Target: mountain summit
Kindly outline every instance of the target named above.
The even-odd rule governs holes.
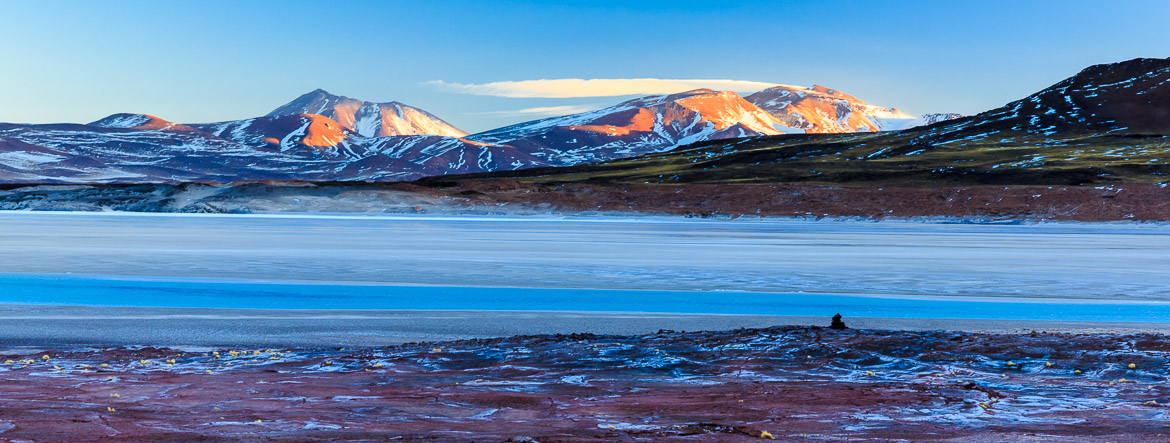
[[[866,103],[851,95],[819,85],[808,88],[784,85],[778,85],[747,96],[746,100],[762,108],[782,121],[784,125],[808,133],[836,133],[873,132],[904,129],[931,124],[944,120],[962,117],[957,114],[930,114],[920,117],[909,115],[895,108],[877,106]]]
[[[467,134],[428,112],[399,102],[376,103],[330,94],[320,88],[305,94],[267,114],[268,117],[276,117],[306,114],[315,114],[327,117],[339,123],[345,129],[366,137],[374,137],[408,135],[437,135],[455,137],[463,137]]]
[[[785,133],[788,128],[778,119],[733,92],[700,89],[675,94],[647,96],[626,101],[600,110],[527,122],[473,135],[467,139],[479,142],[513,146],[555,165],[568,165],[607,160],[663,151],[698,141]]]
[[[527,122],[469,136],[468,140],[513,146],[551,164],[561,166],[610,160],[663,151],[699,141],[797,133],[834,133],[873,132],[903,129],[958,117],[958,114],[934,114],[922,117],[908,115],[894,108],[884,108],[867,104],[850,95],[820,86],[809,88],[777,86],[743,98],[735,92],[700,89],[675,94],[641,97],[596,111]]]

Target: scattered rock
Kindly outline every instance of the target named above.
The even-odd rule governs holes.
[[[842,315],[838,313],[832,317],[832,321],[830,327],[832,329],[847,329],[847,327],[842,320]]]

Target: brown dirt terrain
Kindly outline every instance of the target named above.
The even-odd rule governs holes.
[[[1091,187],[1057,186],[962,187],[948,188],[844,188],[807,185],[724,184],[646,185],[604,185],[582,184],[543,185],[490,179],[440,183],[434,188],[447,195],[469,198],[473,202],[486,204],[543,205],[562,211],[622,211],[699,216],[784,216],[890,218],[923,217],[954,217],[990,219],[1074,220],[1079,221],[1170,221],[1170,187],[1146,184],[1128,184]]]
[[[376,349],[204,350],[137,348],[5,351],[0,358],[4,401],[0,403],[0,439],[48,441],[390,440],[491,441],[752,441],[770,435],[780,440],[1147,441],[1164,440],[1170,431],[1165,404],[1170,400],[1168,337],[1145,334],[990,334],[827,329],[814,327],[779,327],[718,332],[672,332],[635,336],[559,335],[408,345]]]

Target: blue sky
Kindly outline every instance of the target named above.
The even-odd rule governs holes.
[[[192,123],[238,119],[261,115],[315,88],[370,101],[400,101],[428,110],[471,133],[546,115],[515,111],[545,107],[544,113],[606,106],[630,96],[523,98],[475,95],[451,86],[547,79],[716,79],[801,85],[820,84],[850,93],[873,104],[897,107],[911,113],[942,112],[974,113],[1002,105],[1070,76],[1088,65],[1144,57],[1170,57],[1170,34],[1165,31],[1170,2],[1007,1],[820,1],[740,2],[642,1],[539,2],[249,1],[237,2],[37,1],[0,0],[5,22],[0,28],[0,122],[89,122],[115,112],[150,113],[169,120]]]

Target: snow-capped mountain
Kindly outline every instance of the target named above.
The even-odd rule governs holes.
[[[337,162],[335,180],[411,180],[422,176],[495,171],[549,165],[543,161],[510,147],[473,142],[462,138],[432,134],[367,137],[326,116],[315,114],[276,115],[228,122],[191,125],[213,135],[263,150]]]
[[[851,95],[818,85],[809,88],[784,85],[778,85],[747,96],[746,100],[762,108],[783,122],[785,126],[807,133],[843,133],[900,130],[961,117],[959,114],[929,114],[922,116],[909,115],[895,108],[875,106],[864,102]]]
[[[307,114],[321,115],[333,119],[345,129],[366,137],[375,137],[405,135],[437,135],[455,137],[463,137],[467,134],[439,118],[421,109],[397,102],[374,103],[331,94],[320,89],[305,94],[267,114],[268,117],[274,117]]]
[[[845,93],[818,86],[808,88],[776,86],[745,97],[732,92],[701,90],[636,98],[596,111],[526,122],[469,136],[424,111],[396,103],[377,104],[313,91],[263,117],[219,123],[183,125],[145,114],[116,114],[89,124],[24,125],[0,123],[0,182],[105,182],[226,181],[260,179],[307,180],[408,180],[429,176],[591,163],[663,151],[700,141],[797,133],[891,131],[889,136],[907,139],[906,155],[940,148],[962,150],[970,143],[1036,143],[1030,138],[1069,134],[1170,134],[1170,59],[1138,59],[1120,63],[1094,66],[1051,87],[1001,108],[968,117],[951,114],[931,114],[915,117],[894,109],[869,105]],[[884,158],[902,151],[886,150],[874,153],[872,158]],[[866,149],[885,150],[885,146],[867,145]]]
[[[608,160],[667,150],[698,141],[786,133],[788,129],[781,121],[733,92],[702,89],[677,94],[642,97],[595,111],[527,122],[469,136],[467,140],[512,146],[554,165],[567,165]]]
[[[487,145],[452,137],[434,135],[363,137],[327,117],[311,114],[257,118],[225,123],[184,125],[143,114],[117,114],[89,124],[30,125],[0,124],[0,182],[122,183],[145,182],[206,181],[225,182],[260,179],[325,181],[342,180],[410,180],[431,175],[484,172],[547,165],[542,161],[506,146]]]
[[[877,107],[863,102],[850,95],[819,86],[808,88],[776,86],[745,97],[729,91],[720,92],[704,89],[669,95],[660,95],[638,98],[595,111],[522,123],[469,136],[468,140],[514,146],[552,164],[561,166],[602,161],[664,151],[699,141],[791,133],[869,132],[904,129],[961,117],[957,114],[930,114],[919,117],[908,115],[894,108]]]
[[[819,186],[853,186],[919,188],[966,186],[1074,186],[1102,185],[1101,199],[1114,197],[1122,191],[1133,192],[1124,184],[1170,185],[1170,58],[1164,59],[1137,59],[1111,64],[1093,66],[1034,94],[980,114],[898,131],[749,138],[690,145],[665,153],[584,166],[491,174],[492,179],[521,180],[533,186],[578,182],[594,184],[701,183],[801,183]],[[1075,214],[1084,207],[1104,204],[1104,200],[1079,201],[1058,196],[1050,214]],[[948,207],[963,200],[957,192],[916,195]],[[996,216],[1001,199],[984,201],[990,214]],[[1028,206],[1029,197],[1017,196],[1014,204]],[[824,202],[827,207],[841,207],[842,201]],[[1134,214],[1122,212],[1112,217],[1134,218]],[[1042,190],[1029,198],[1038,198],[1050,194]]]

